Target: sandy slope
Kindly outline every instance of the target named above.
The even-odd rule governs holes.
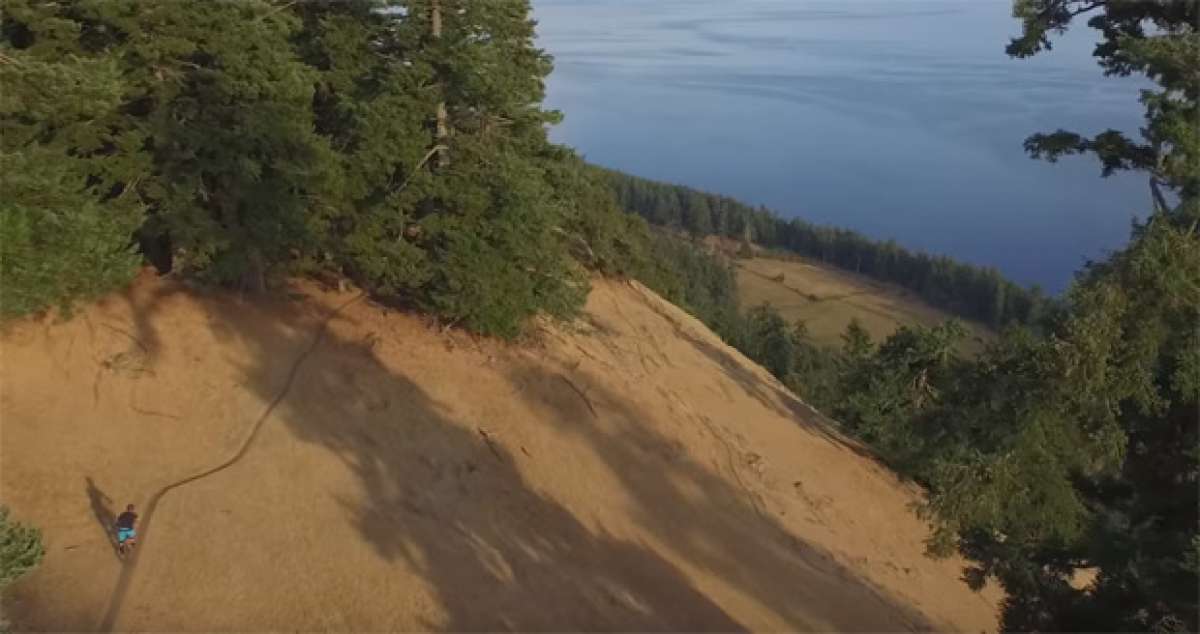
[[[926,529],[910,512],[914,491],[822,427],[816,415],[690,317],[636,285],[598,281],[580,323],[543,329],[534,343],[513,347],[429,328],[422,320],[358,300],[329,320],[324,339],[311,347],[322,320],[352,297],[298,284],[288,297],[244,303],[229,295],[205,295],[145,275],[128,291],[83,310],[69,322],[21,322],[4,333],[0,434],[0,495],[18,516],[45,529],[46,563],[6,596],[7,613],[20,629],[277,630],[290,629],[887,630],[916,629],[995,630],[995,595],[971,593],[958,579],[961,562],[928,560],[921,555]],[[221,464],[236,453],[260,418],[261,429],[239,462],[161,494],[133,564],[116,561],[101,524],[129,500],[145,508],[161,488]]]

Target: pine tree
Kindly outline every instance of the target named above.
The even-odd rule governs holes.
[[[1016,329],[985,354],[953,392],[938,428],[957,438],[957,449],[942,453],[931,473],[931,505],[937,516],[943,545],[955,542],[977,565],[971,579],[998,578],[1007,590],[1003,629],[1038,630],[1194,631],[1200,627],[1200,576],[1195,555],[1200,517],[1194,491],[1200,482],[1200,445],[1194,420],[1200,399],[1200,241],[1196,231],[1200,174],[1200,76],[1200,38],[1196,25],[1200,6],[1193,2],[1087,2],[1072,0],[1017,0],[1016,13],[1024,20],[1025,34],[1010,45],[1009,52],[1022,57],[1050,47],[1049,33],[1064,30],[1075,16],[1092,12],[1089,23],[1105,36],[1095,51],[1100,64],[1111,74],[1144,73],[1160,87],[1143,93],[1147,124],[1139,141],[1110,130],[1091,139],[1065,132],[1032,136],[1026,145],[1034,155],[1053,159],[1065,153],[1095,153],[1106,170],[1131,169],[1149,173],[1153,214],[1135,229],[1130,246],[1105,261],[1089,265],[1070,292],[1066,306],[1041,320],[1048,337]],[[1068,583],[1075,570],[1096,568],[1096,582],[1081,591]]]
[[[837,392],[840,396],[831,413],[851,432],[870,443],[903,474],[923,478],[938,440],[928,433],[926,421],[943,406],[944,394],[962,372],[963,361],[957,358],[955,350],[966,332],[958,322],[949,321],[933,328],[902,327],[874,349],[867,334],[852,323],[845,336],[844,354]]]
[[[65,26],[42,16],[32,8],[16,2],[6,6],[1,18],[5,23],[0,58],[0,148],[0,280],[0,317],[17,316],[101,294],[130,281],[141,258],[133,251],[132,236],[142,220],[142,207],[129,190],[146,168],[146,155],[136,150],[144,140],[140,134],[119,124],[123,88],[118,67],[110,60],[93,60],[56,55],[52,37],[43,38],[39,28],[49,32]],[[112,148],[131,149],[123,153]]]
[[[683,211],[683,227],[695,238],[701,238],[713,234],[712,215],[706,196],[698,192],[691,191],[685,200],[686,204]]]
[[[867,359],[874,349],[874,345],[870,336],[857,317],[853,317],[847,326],[846,330],[841,337],[843,342],[843,353],[851,361]]]
[[[143,241],[166,243],[178,269],[207,278],[261,288],[270,272],[284,267],[295,251],[305,249],[320,232],[310,224],[310,195],[320,184],[328,165],[328,147],[313,134],[311,111],[314,76],[294,57],[290,40],[299,24],[291,14],[263,0],[209,2],[191,8],[173,3],[146,4],[129,0],[82,0],[70,4],[22,0],[8,8],[7,39],[27,54],[46,61],[69,56],[114,66],[118,105],[107,129],[121,141],[97,148],[94,153],[122,169],[121,174],[89,173],[89,180],[109,181],[121,176],[113,191],[144,206],[148,217],[140,232]],[[97,202],[110,206],[110,191],[97,190]]]
[[[1093,55],[1107,74],[1122,76],[1141,73],[1158,84],[1158,89],[1142,91],[1146,122],[1140,140],[1111,129],[1090,138],[1062,130],[1049,134],[1035,134],[1026,141],[1026,149],[1033,155],[1053,160],[1065,154],[1088,153],[1098,156],[1106,175],[1118,170],[1140,170],[1149,174],[1155,208],[1166,211],[1172,206],[1159,189],[1166,186],[1185,200],[1195,200],[1200,194],[1200,137],[1196,122],[1200,120],[1200,33],[1200,4],[1193,0],[1161,0],[1153,2],[1133,0],[1014,0],[1014,14],[1023,21],[1023,34],[1008,45],[1009,55],[1026,58],[1052,47],[1051,35],[1065,30],[1079,16],[1090,16],[1087,24],[1102,34]]]
[[[178,267],[220,282],[261,290],[273,272],[287,270],[292,252],[308,252],[323,230],[312,222],[311,197],[320,191],[333,163],[327,143],[313,132],[311,109],[316,75],[298,60],[290,44],[301,24],[293,15],[263,0],[210,2],[190,8],[171,3],[139,5],[129,13],[103,9],[102,17],[118,30],[133,35],[116,44],[118,57],[131,60],[126,72],[135,78],[131,102],[147,104],[138,124],[147,131],[155,148],[155,173],[142,187],[153,213],[145,231],[171,240]]]
[[[313,116],[316,133],[327,140],[337,164],[312,210],[326,230],[316,257],[317,265],[331,265],[380,297],[416,292],[431,278],[431,265],[424,250],[418,244],[417,213],[434,184],[430,162],[435,152],[427,123],[437,97],[426,88],[432,80],[432,68],[414,63],[426,33],[387,0],[350,0],[332,3],[299,3],[292,7],[303,25],[294,38],[299,59],[315,71]]]
[[[740,349],[786,384],[795,368],[797,345],[796,333],[774,307],[769,304],[763,304],[750,310],[746,317],[745,329]]]
[[[434,85],[439,86],[445,102],[445,134],[438,131],[440,116],[435,113],[431,141],[443,141],[450,165],[437,171],[416,208],[417,244],[431,260],[431,276],[418,295],[424,305],[452,321],[483,332],[512,336],[525,318],[540,310],[555,315],[569,315],[581,305],[587,289],[586,276],[569,255],[572,238],[561,220],[562,202],[548,185],[546,169],[562,156],[547,141],[545,126],[558,120],[559,114],[541,109],[544,77],[551,71],[551,58],[533,45],[534,28],[527,0],[466,1],[462,0],[415,1],[403,3],[409,20],[420,27],[438,8],[442,22],[440,35],[423,44],[413,63],[431,68]]]
[[[16,89],[1,94],[5,173],[0,262],[6,281],[3,314],[9,317],[106,290],[129,279],[138,260],[134,244],[163,271],[259,290],[277,275],[325,268],[350,277],[378,297],[402,299],[477,331],[511,336],[537,311],[566,317],[580,307],[588,286],[584,265],[610,272],[630,270],[649,237],[643,226],[627,222],[570,150],[549,144],[545,128],[560,117],[540,107],[550,58],[534,46],[529,4],[522,0],[350,0],[333,4],[219,0],[194,6],[124,0],[15,0],[4,5],[0,70]]]

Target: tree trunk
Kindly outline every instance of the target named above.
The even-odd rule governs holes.
[[[247,269],[243,272],[241,285],[243,292],[249,292],[253,294],[263,294],[266,290],[266,268],[260,251],[256,248],[251,248],[248,255],[248,264]]]
[[[448,163],[447,149],[445,142],[448,135],[447,110],[444,98],[444,85],[441,85],[442,98],[436,106],[435,156],[435,166],[439,168],[445,168]],[[430,18],[431,26],[431,39],[437,41],[441,39],[443,30],[441,0],[431,0],[430,8],[431,12]]]

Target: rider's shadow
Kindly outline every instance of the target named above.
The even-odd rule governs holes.
[[[114,555],[119,558],[119,552],[114,530],[116,519],[115,514],[111,507],[112,499],[96,486],[91,477],[86,476],[86,492],[89,499],[92,512],[95,518],[100,525]]]

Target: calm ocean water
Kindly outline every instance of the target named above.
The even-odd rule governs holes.
[[[1091,133],[1110,128],[1135,131],[1141,120],[1137,80],[1104,78],[1090,55],[1095,33],[1080,24],[1048,54],[1029,60],[1010,60],[1002,49],[1019,27],[1006,0],[534,0],[540,44],[556,57],[556,70],[549,83],[549,106],[563,110],[567,119],[552,135],[601,165],[726,194],[808,220],[852,228],[876,238],[894,238],[904,245],[996,267],[1016,281],[1061,291],[1082,263],[1126,242],[1130,220],[1148,207],[1144,178],[1128,175],[1101,180],[1094,158],[1069,159],[1053,165],[1026,158],[1021,143],[1029,134],[1061,127]]]

